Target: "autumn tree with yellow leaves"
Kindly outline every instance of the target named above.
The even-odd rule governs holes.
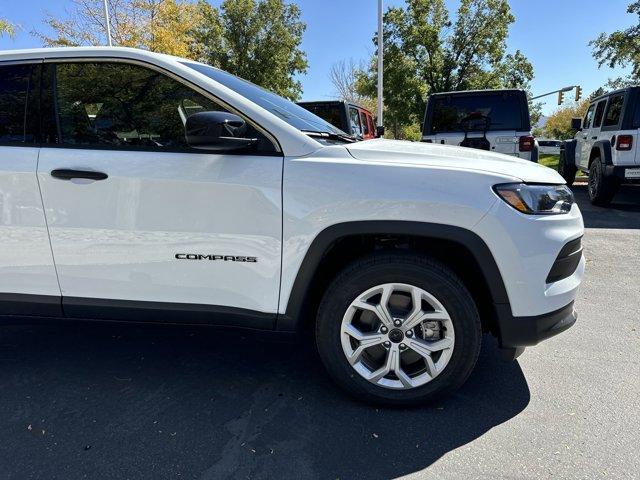
[[[196,2],[185,0],[108,0],[113,45],[139,48],[198,60],[223,69],[291,99],[297,99],[302,92],[301,84],[294,76],[307,70],[306,54],[299,48],[306,25],[300,20],[301,12],[297,6],[284,0],[224,0],[218,8],[203,0]],[[47,46],[106,45],[103,0],[71,0],[72,7],[63,19],[49,14],[44,21],[53,34],[33,32]]]

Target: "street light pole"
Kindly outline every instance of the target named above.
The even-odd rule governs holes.
[[[377,84],[377,125],[382,128],[383,125],[383,69],[384,63],[383,56],[383,0],[378,0],[378,45],[377,68],[378,79]]]
[[[107,0],[104,0],[103,3],[104,9],[104,13],[106,25],[106,32],[107,36],[108,44],[111,48],[112,44],[110,22],[110,20],[109,13]]]

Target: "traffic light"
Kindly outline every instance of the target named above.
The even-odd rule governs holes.
[[[562,105],[564,101],[564,94],[565,92],[561,90],[558,94],[558,105]]]
[[[576,86],[575,99],[576,102],[580,100],[581,98],[582,93],[582,89],[580,86]]]

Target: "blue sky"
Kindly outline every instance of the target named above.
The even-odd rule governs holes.
[[[510,4],[517,21],[511,26],[508,42],[508,51],[522,50],[534,65],[535,77],[532,85],[534,94],[541,94],[567,85],[580,84],[587,94],[604,84],[608,78],[622,74],[625,70],[598,69],[587,43],[601,32],[609,32],[631,25],[637,18],[625,13],[630,0],[519,0],[512,0]],[[302,47],[307,52],[309,63],[308,73],[300,77],[304,88],[303,99],[316,99],[331,98],[334,92],[328,77],[329,70],[334,62],[344,59],[368,59],[374,50],[371,40],[376,28],[377,0],[296,0],[302,11],[307,27]],[[0,49],[41,47],[39,40],[30,34],[33,29],[43,30],[42,21],[47,11],[59,15],[72,6],[71,0],[0,0],[0,15],[22,26],[15,39],[0,38]],[[548,114],[556,108],[556,97],[547,97],[543,113]],[[385,7],[404,4],[404,0],[385,0]],[[454,11],[459,1],[448,0],[447,4]],[[221,0],[212,0],[212,4],[219,4]]]

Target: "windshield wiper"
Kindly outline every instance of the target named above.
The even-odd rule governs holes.
[[[349,143],[353,143],[357,141],[357,139],[353,137],[346,134],[341,134],[333,132],[329,132],[306,130],[300,130],[304,133],[310,136],[313,136],[321,138],[325,138],[331,140],[339,140],[344,141]]]

